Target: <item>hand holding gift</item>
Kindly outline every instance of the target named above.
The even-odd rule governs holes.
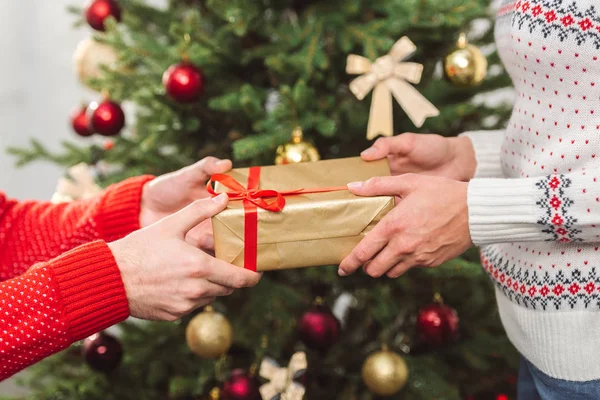
[[[386,274],[394,279],[413,267],[435,267],[467,250],[472,244],[468,226],[467,183],[447,178],[443,175],[454,177],[460,169],[454,164],[469,163],[473,166],[470,173],[474,173],[475,162],[470,141],[462,153],[456,153],[447,140],[431,134],[417,137],[401,135],[394,138],[380,139],[374,146],[363,153],[364,158],[388,157],[392,159],[393,171],[397,173],[411,169],[419,174],[411,173],[390,177],[379,177],[363,182],[356,182],[348,185],[351,192],[360,196],[396,195],[399,203],[344,260],[340,265],[339,274],[345,276],[354,272],[363,264],[367,274],[376,277]],[[438,151],[429,152],[429,159],[420,155],[426,143]]]

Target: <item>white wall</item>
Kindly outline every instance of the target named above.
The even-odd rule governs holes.
[[[81,3],[83,1],[65,0],[44,1],[40,0],[0,0],[0,53],[2,57],[0,64],[0,189],[12,197],[48,199],[53,192],[57,179],[63,171],[50,163],[38,163],[19,169],[14,167],[14,158],[6,154],[5,147],[26,145],[30,137],[35,137],[53,149],[58,149],[60,139],[80,140],[70,131],[69,115],[73,107],[83,100],[92,100],[95,94],[82,88],[73,72],[72,55],[78,42],[91,33],[85,28],[73,30],[74,17],[66,12],[67,5]]]
[[[74,18],[65,11],[68,4],[83,3],[79,0],[0,0],[0,134],[0,191],[4,191],[12,197],[48,199],[53,192],[57,179],[63,170],[48,163],[39,163],[20,169],[14,168],[14,159],[5,153],[5,147],[25,145],[30,137],[35,137],[56,150],[61,139],[77,140],[69,126],[69,115],[72,108],[86,98],[90,100],[94,98],[94,93],[83,89],[75,77],[72,67],[72,55],[79,41],[89,35],[89,30],[85,28],[74,30],[72,26]],[[0,383],[0,395],[23,393],[15,388],[10,380]]]

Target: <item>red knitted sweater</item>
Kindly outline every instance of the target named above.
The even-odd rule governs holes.
[[[139,228],[139,216],[142,187],[151,177],[144,176],[130,179],[110,187],[98,198],[57,205],[45,202],[18,202],[8,199],[0,191],[0,381],[47,356],[63,349],[77,341],[123,320],[129,316],[128,302],[118,267],[106,243],[118,239]]]

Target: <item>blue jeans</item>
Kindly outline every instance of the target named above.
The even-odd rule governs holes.
[[[581,382],[556,379],[546,375],[524,358],[521,358],[521,362],[518,379],[517,400],[600,400],[600,380]]]

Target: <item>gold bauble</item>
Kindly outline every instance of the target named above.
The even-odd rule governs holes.
[[[487,69],[488,65],[487,60],[479,48],[472,45],[468,44],[466,36],[463,32],[458,39],[456,48],[444,58],[444,75],[449,81],[458,86],[472,87],[478,85],[483,81],[487,74]]]
[[[402,357],[396,353],[385,349],[370,355],[363,364],[362,371],[362,378],[366,386],[374,393],[381,396],[389,396],[394,394],[401,390],[406,384],[408,376],[408,369],[406,364]]]
[[[103,75],[102,66],[111,67],[118,59],[117,54],[113,48],[105,44],[98,42],[92,38],[88,38],[81,41],[78,45],[73,57],[74,65],[77,76],[80,81],[85,84],[92,78],[99,78]]]
[[[186,340],[189,347],[192,352],[203,358],[216,359],[227,353],[232,344],[233,336],[232,326],[224,315],[213,310],[212,307],[206,307],[204,311],[193,318],[189,323],[186,329]]]
[[[303,135],[302,131],[298,126],[293,130],[291,142],[282,145],[277,148],[276,152],[275,165],[281,165],[295,163],[320,161],[320,156],[316,147],[312,144],[303,140]]]

